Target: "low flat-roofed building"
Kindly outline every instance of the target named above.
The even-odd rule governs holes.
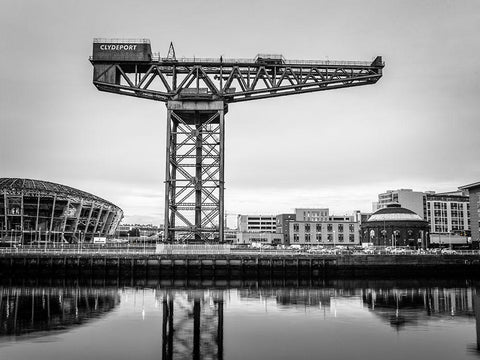
[[[284,238],[283,234],[278,233],[266,232],[237,232],[237,244],[250,245],[256,243],[256,244],[275,245],[279,245],[284,243]]]

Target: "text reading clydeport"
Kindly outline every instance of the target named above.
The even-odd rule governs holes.
[[[133,45],[129,44],[130,45],[124,44],[103,44],[101,45],[100,46],[100,50],[136,50],[137,45]]]

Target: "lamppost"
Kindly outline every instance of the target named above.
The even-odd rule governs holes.
[[[394,247],[396,247],[397,243],[396,238],[399,234],[400,236],[400,231],[398,230],[394,230],[392,234],[392,240],[394,240]]]
[[[335,244],[336,238],[335,240],[336,236],[336,232],[337,231],[333,230],[333,246],[335,249]]]

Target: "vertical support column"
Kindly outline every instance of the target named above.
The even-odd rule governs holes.
[[[40,239],[41,241],[41,236],[38,236],[39,228],[39,220],[40,202],[40,193],[38,193],[37,196],[37,206],[36,213],[35,230],[35,240],[39,241]]]
[[[95,205],[95,203],[92,199],[92,202],[89,213],[85,226],[83,240],[85,241],[88,230],[90,226],[91,219]],[[79,241],[81,242],[81,234],[80,237]]]
[[[72,238],[75,237],[77,232],[78,226],[80,219],[81,213],[83,209],[84,202],[83,199],[80,201],[79,208],[77,208],[77,212],[76,216],[74,229],[73,232]]]
[[[221,110],[219,113],[220,135],[219,141],[220,155],[219,183],[219,197],[220,201],[219,206],[219,242],[221,243],[225,242],[224,233],[224,216],[225,211],[224,206],[224,181],[225,149],[225,125],[224,121],[225,115],[225,111]]]
[[[174,238],[169,228],[174,227],[174,219],[170,219],[170,204],[171,192],[175,185],[175,181],[172,181],[170,169],[171,165],[171,159],[172,155],[171,153],[172,147],[177,146],[172,138],[172,110],[167,108],[167,122],[166,141],[165,178],[165,193],[164,216],[164,240],[167,242],[173,242]]]
[[[224,213],[224,116],[227,108],[223,101],[168,101],[167,106],[167,127],[166,162],[164,232],[166,241],[192,242],[200,242],[223,241],[224,225],[223,221]]]
[[[24,245],[25,243],[25,237],[24,218],[24,194],[22,190],[21,199],[21,237],[21,244]]]
[[[62,232],[61,236],[62,244],[65,239],[65,233],[67,220],[68,218],[71,201],[70,198],[67,203],[66,208],[64,211],[64,219],[61,230]]]
[[[94,229],[92,235],[92,243],[93,241],[93,237],[95,237],[95,232],[96,234],[97,230],[102,214],[104,210],[103,205],[100,205],[100,207],[98,215],[96,220]]]
[[[202,225],[202,193],[203,155],[203,150],[202,119],[199,115],[199,111],[195,111],[195,224],[195,230],[194,237],[196,242],[200,242],[202,239],[201,233]]]
[[[8,234],[8,221],[7,208],[8,210],[7,203],[7,199],[6,190],[4,190],[4,222],[5,238]]]
[[[56,205],[56,200],[57,196],[55,194],[53,201],[53,203],[51,215],[50,224],[48,238],[49,243],[51,240],[51,235],[53,227],[54,214]]]

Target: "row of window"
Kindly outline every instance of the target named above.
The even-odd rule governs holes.
[[[332,242],[332,244],[335,239],[335,242],[345,242],[345,239],[344,234],[340,234],[336,237],[335,238],[333,234],[327,234],[327,242]],[[307,233],[304,236],[303,241],[307,243],[311,242],[312,240],[311,234]],[[322,241],[322,235],[321,233],[317,233],[316,235],[315,233],[315,241],[320,242]],[[355,242],[355,235],[353,234],[349,234],[348,239],[351,243]],[[293,242],[299,242],[300,240],[299,234],[294,234],[293,237]]]
[[[467,205],[467,209],[469,208],[469,204],[468,202],[464,203],[457,203],[451,202],[450,204],[450,208],[453,210],[463,210],[465,205],[466,207]],[[446,210],[447,208],[447,203],[443,202],[434,202],[433,205],[434,209],[441,209]],[[427,204],[427,208],[429,209],[431,208],[431,204],[429,201]]]
[[[308,233],[309,232],[313,231],[314,228],[317,233],[318,233],[322,231],[322,224],[315,224],[315,226],[311,226],[311,224],[306,223],[308,224],[304,224],[304,232]],[[295,223],[293,225],[293,231],[295,232],[299,232],[301,224]],[[338,224],[337,229],[339,233],[343,233],[344,231],[344,224]],[[348,228],[350,233],[354,233],[355,232],[355,228],[354,224],[348,224]],[[333,232],[333,224],[327,224],[327,231],[329,232]]]

